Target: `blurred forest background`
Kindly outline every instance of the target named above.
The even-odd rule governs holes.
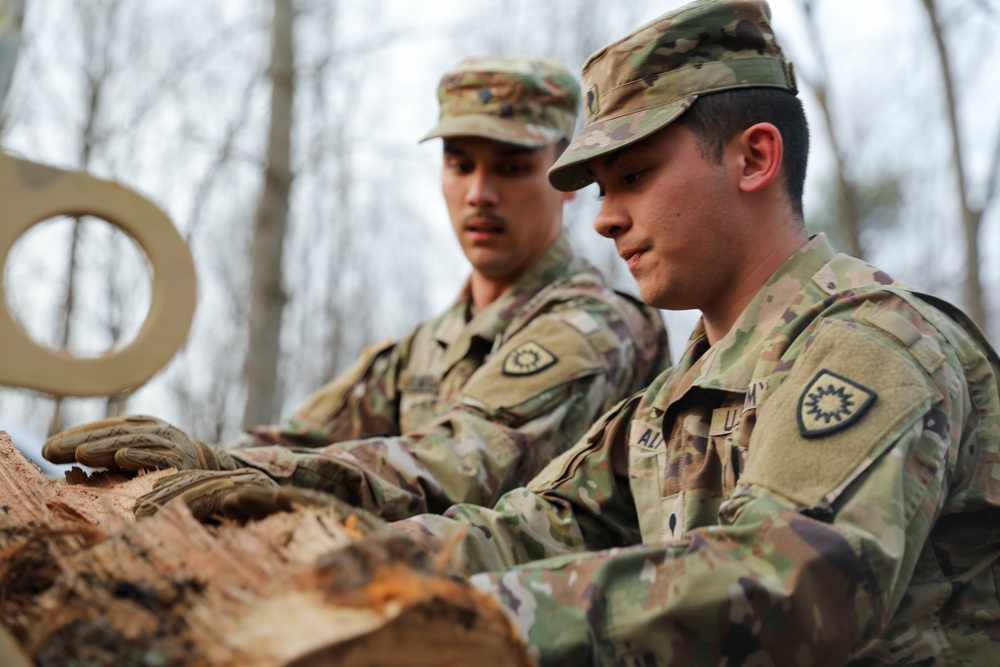
[[[557,57],[577,72],[591,52],[682,2],[678,0],[364,0],[215,0],[27,0],[17,66],[0,115],[0,146],[19,156],[120,181],[150,197],[169,214],[192,248],[199,275],[199,305],[188,343],[166,368],[136,392],[106,399],[60,400],[17,388],[0,388],[0,426],[44,435],[104,415],[141,412],[163,417],[208,442],[226,441],[246,425],[276,422],[357,356],[365,345],[402,334],[452,301],[469,269],[453,236],[439,190],[440,142],[416,143],[437,119],[436,85],[441,74],[465,55],[507,54]],[[994,0],[772,0],[775,29],[796,70],[812,128],[813,147],[805,208],[810,229],[825,231],[839,248],[863,257],[904,281],[954,301],[980,322],[994,343],[1000,342],[1000,85],[1000,3]],[[4,284],[10,307],[36,340],[88,356],[128,343],[145,318],[151,294],[143,256],[130,239],[103,221],[86,218],[46,220],[23,236],[8,261]],[[573,244],[628,291],[635,289],[612,244],[592,231],[597,191],[581,191],[567,215]],[[676,358],[698,314],[665,312]]]

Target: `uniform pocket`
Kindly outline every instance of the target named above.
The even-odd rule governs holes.
[[[668,454],[660,426],[633,419],[630,429],[629,456],[629,483],[636,506],[640,528],[644,543],[658,542],[680,536],[684,532],[683,493],[667,489],[665,475],[668,463]]]

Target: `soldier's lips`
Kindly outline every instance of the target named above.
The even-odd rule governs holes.
[[[644,254],[644,251],[638,250],[624,250],[619,253],[620,255],[625,261],[630,271],[634,271]]]
[[[489,218],[483,218],[478,217],[468,219],[464,225],[464,229],[469,236],[475,241],[486,241],[494,239],[504,233],[505,227],[502,223]]]

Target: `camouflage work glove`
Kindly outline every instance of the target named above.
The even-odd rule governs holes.
[[[366,534],[386,526],[387,522],[368,511],[355,507],[332,495],[318,490],[281,486],[269,488],[252,488],[242,489],[226,497],[222,502],[221,514],[242,523],[252,520],[259,520],[276,513],[293,511],[297,507],[328,507],[334,509],[343,521],[351,521],[353,525]]]
[[[241,467],[240,463],[223,451],[192,438],[172,425],[157,418],[143,415],[132,415],[124,417],[105,419],[81,425],[55,435],[46,442],[42,450],[43,457],[54,463],[78,463],[97,468],[117,468],[129,471],[160,469],[173,467],[179,470],[231,470]]]
[[[156,481],[152,491],[138,498],[133,508],[136,518],[148,517],[157,512],[163,505],[177,497],[182,498],[189,508],[193,516],[200,521],[205,521],[219,515],[224,515],[223,506],[228,497],[246,490],[266,491],[279,488],[277,483],[261,471],[251,468],[242,468],[235,470],[218,471],[214,470],[189,470],[166,476]]]

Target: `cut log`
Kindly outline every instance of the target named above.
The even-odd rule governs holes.
[[[318,667],[322,665],[532,665],[517,632],[493,599],[477,591],[464,577],[438,572],[431,556],[416,550],[409,541],[388,531],[366,536],[331,508],[303,507],[242,526],[229,522],[207,526],[195,520],[182,502],[171,502],[153,517],[136,522],[131,510],[134,499],[148,491],[163,471],[129,479],[106,472],[89,476],[76,470],[67,482],[49,480],[13,447],[5,433],[0,432],[0,603],[1,640],[13,638],[36,667],[77,664],[119,666]],[[0,664],[19,664],[5,657],[5,641],[0,641]]]

